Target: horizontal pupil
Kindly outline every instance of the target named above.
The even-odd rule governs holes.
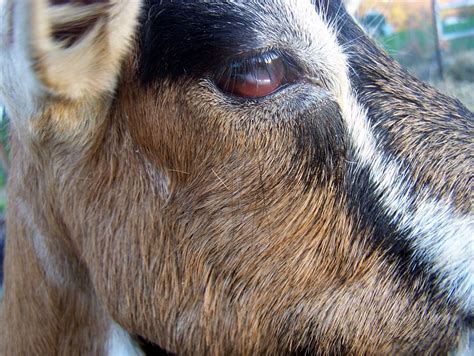
[[[260,68],[256,68],[252,70],[248,71],[243,71],[239,73],[236,73],[232,76],[234,76],[236,80],[240,80],[242,81],[251,79],[255,79],[257,80],[261,78],[267,78],[271,79],[271,72],[272,71],[267,68],[262,67]]]
[[[287,75],[287,69],[285,63],[282,58],[274,53],[268,53],[258,57],[244,58],[227,65],[219,79],[218,83],[221,89],[236,96],[251,98],[259,98],[271,94],[287,83],[286,79]]]

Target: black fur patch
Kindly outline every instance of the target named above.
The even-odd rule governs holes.
[[[141,79],[145,83],[149,83],[153,80],[164,76],[173,78],[184,75],[191,77],[198,77],[209,71],[214,71],[221,64],[231,57],[254,50],[259,46],[258,38],[258,20],[251,6],[243,3],[213,2],[164,1],[148,0],[145,4],[141,18],[139,70]]]
[[[139,344],[141,351],[143,351],[146,356],[172,356],[175,354],[168,352],[169,351],[163,349],[157,345],[149,341],[143,337],[138,335],[134,337],[135,341]]]
[[[356,160],[349,157],[348,161],[354,163],[348,163],[346,174],[345,188],[347,197],[347,208],[350,215],[356,217],[359,224],[357,228],[363,231],[371,231],[371,236],[367,236],[367,240],[374,248],[383,252],[388,262],[395,266],[397,275],[393,277],[405,282],[407,288],[414,292],[415,298],[427,295],[434,300],[448,297],[440,288],[437,276],[431,272],[431,266],[428,262],[416,257],[414,248],[411,241],[412,230],[401,230],[397,224],[398,219],[387,211],[383,205],[385,192],[378,190],[376,184],[371,180],[369,168],[362,168]],[[424,283],[419,283],[420,279]]]
[[[370,173],[367,168],[362,168],[355,158],[350,148],[347,161],[345,189],[348,201],[347,208],[351,216],[356,216],[361,230],[371,230],[372,234],[368,240],[374,248],[381,250],[386,254],[387,258],[397,269],[399,279],[405,282],[410,289],[415,288],[415,295],[428,294],[432,299],[447,298],[446,294],[441,289],[438,282],[438,277],[432,272],[431,265],[417,257],[410,236],[413,231],[401,230],[397,225],[397,219],[389,214],[383,206],[384,192],[378,192],[377,187],[370,177]],[[339,44],[343,45],[348,54],[350,70],[350,80],[359,101],[363,102],[368,111],[368,120],[373,124],[391,117],[380,110],[381,104],[386,100],[390,100],[390,95],[386,94],[386,98],[373,99],[374,95],[381,92],[379,82],[393,80],[390,71],[383,69],[384,65],[399,68],[397,64],[376,46],[365,34],[341,6],[341,1],[334,1],[320,0],[315,3],[318,12],[324,12],[329,22],[336,24]],[[376,133],[380,149],[389,147],[389,138],[384,130],[378,129]],[[423,284],[414,283],[417,279],[423,280]],[[406,164],[405,169],[410,169],[410,165]],[[412,190],[411,195],[417,193]]]
[[[293,119],[298,122],[294,130],[296,145],[296,152],[293,159],[293,166],[299,169],[301,166],[301,162],[304,162],[303,173],[303,179],[305,184],[308,188],[315,185],[324,184],[331,178],[335,181],[342,181],[344,164],[347,150],[346,145],[347,134],[338,104],[328,98],[323,98],[319,104],[315,105],[309,110],[303,113],[298,117]]]

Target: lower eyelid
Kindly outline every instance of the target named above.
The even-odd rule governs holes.
[[[288,83],[283,85],[267,95],[262,97],[256,98],[247,98],[234,95],[227,93],[222,92],[219,88],[214,85],[212,86],[214,87],[213,92],[219,94],[217,95],[230,105],[239,107],[242,105],[267,105],[266,103],[272,102],[274,104],[278,102],[287,100],[288,96],[302,86],[305,85],[303,82],[296,82],[292,83]]]

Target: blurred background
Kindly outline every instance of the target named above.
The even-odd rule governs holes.
[[[373,38],[394,58],[399,62],[410,72],[421,79],[429,82],[445,93],[458,98],[472,111],[474,111],[474,0],[345,0],[346,7]]]
[[[366,30],[372,38],[378,42],[389,54],[397,60],[409,71],[421,79],[429,82],[443,92],[459,99],[472,111],[474,111],[474,0],[387,0],[383,1],[369,0],[345,0],[346,7]],[[4,213],[6,205],[6,194],[5,185],[7,180],[9,168],[9,160],[8,133],[9,121],[6,113],[0,103],[0,261],[2,260],[4,227]]]

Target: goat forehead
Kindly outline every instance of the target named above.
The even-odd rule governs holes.
[[[330,19],[336,17],[340,8],[322,4],[316,5],[310,0],[268,0],[256,2],[174,2],[148,1],[142,13],[140,36],[140,70],[143,81],[148,82],[157,77],[169,76],[173,77],[182,75],[199,77],[223,63],[230,58],[247,53],[277,48],[287,50],[296,55],[302,55],[302,59],[321,64],[326,57],[313,55],[330,52],[335,42],[335,38],[328,39],[331,34],[330,27],[321,18]],[[325,62],[327,67],[339,63],[336,55],[331,62]],[[320,65],[319,70],[325,67]]]

